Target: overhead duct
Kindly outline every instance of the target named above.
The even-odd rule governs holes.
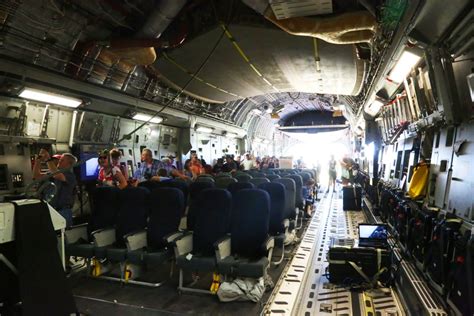
[[[261,14],[267,19],[291,35],[314,37],[333,44],[350,44],[370,42],[373,36],[377,24],[373,15],[368,11],[351,12],[329,17],[314,18],[300,17],[296,17],[278,20],[271,8],[265,0],[243,0],[243,2]]]
[[[187,0],[161,0],[153,12],[149,15],[147,20],[145,24],[141,29],[135,36],[137,38],[159,38],[163,32],[169,25],[187,2]]]
[[[188,0],[162,0],[152,12],[143,26],[135,35],[133,39],[115,39],[100,42],[94,41],[76,46],[83,56],[89,56],[95,52],[94,65],[92,72],[92,81],[103,84],[108,76],[120,87],[126,86],[127,78],[135,69],[136,66],[145,66],[153,64],[157,57],[154,47],[162,47],[169,44],[158,39],[183,7]],[[80,73],[82,61],[81,60],[78,67],[74,67],[70,70],[75,76],[81,77]],[[178,40],[182,42],[187,34],[181,34]]]

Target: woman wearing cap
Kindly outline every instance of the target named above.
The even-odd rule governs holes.
[[[120,150],[116,148],[114,148],[110,150],[110,156],[112,165],[119,168],[122,174],[125,178],[126,180],[128,177],[128,172],[125,165],[121,165],[120,162],[120,161],[122,154]]]
[[[112,165],[110,154],[108,150],[105,150],[99,154],[98,160],[100,168],[98,177],[99,185],[110,186],[115,186],[121,189],[123,189],[127,186],[127,182],[119,167]]]

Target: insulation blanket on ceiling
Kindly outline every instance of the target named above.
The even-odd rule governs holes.
[[[240,301],[244,301],[249,300],[255,302],[260,301],[265,291],[265,286],[264,277],[258,279],[246,278],[241,279],[239,278],[234,279],[232,282],[223,282],[220,286],[217,292],[217,296],[221,302]]]
[[[49,210],[45,202],[31,204],[15,205],[15,238],[20,294],[22,302],[22,315],[35,315],[62,316],[76,313],[76,308],[69,282],[63,269],[57,246],[57,237],[53,227]]]

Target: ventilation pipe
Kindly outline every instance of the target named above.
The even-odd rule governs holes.
[[[350,12],[328,17],[315,18],[299,17],[278,20],[267,1],[263,0],[243,0],[243,2],[262,15],[277,26],[288,33],[293,35],[302,36],[315,37],[333,44],[350,44],[370,42],[373,36],[377,24],[375,18],[371,13],[366,11]]]
[[[118,86],[123,88],[126,84],[126,79],[137,66],[145,66],[153,64],[157,57],[154,47],[175,46],[184,41],[186,34],[185,29],[180,33],[178,39],[169,43],[165,43],[159,38],[187,2],[187,0],[161,0],[152,12],[143,26],[135,35],[134,38],[124,39],[114,39],[107,41],[96,42],[95,41],[84,44],[83,55],[87,56],[94,48],[99,50],[93,61],[92,67],[89,72],[90,75],[89,80],[103,85],[108,76]],[[82,65],[82,61],[80,66],[70,70],[78,77]],[[79,50],[81,45],[77,45]]]
[[[137,38],[159,38],[164,31],[169,25],[187,2],[187,0],[161,0],[158,5],[149,16],[145,24],[141,29],[135,36]]]

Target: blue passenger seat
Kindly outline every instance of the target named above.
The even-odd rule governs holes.
[[[243,189],[251,189],[256,187],[251,183],[249,182],[237,182],[235,183],[231,183],[227,188],[229,192],[233,195],[238,191],[242,190]]]
[[[220,177],[216,178],[216,187],[218,188],[225,189],[231,184],[236,182],[238,181],[234,178],[228,177]]]
[[[95,231],[106,228],[110,228],[115,226],[118,209],[118,196],[120,189],[113,187],[97,187],[92,192],[92,206],[90,219],[88,224],[84,225],[79,225],[71,227],[66,230],[66,252],[68,256],[74,256],[86,258],[90,258],[94,256],[94,245],[89,241],[92,241],[91,234]]]
[[[271,181],[270,180],[264,177],[254,177],[254,178],[249,180],[249,182],[253,184],[257,187],[261,184],[263,183],[267,183]]]
[[[232,205],[234,215],[230,231],[232,236],[222,240],[216,244],[218,272],[224,275],[232,276],[258,278],[266,275],[273,249],[274,239],[268,236],[269,231],[270,213],[270,197],[266,191],[258,189],[244,189],[235,193]]]
[[[169,248],[171,242],[177,237],[181,235],[178,231],[179,224],[185,208],[183,192],[177,188],[166,187],[153,190],[150,195],[150,209],[148,225],[146,230],[130,234],[126,236],[127,247],[128,251],[127,256],[127,262],[135,264],[159,265],[173,257],[172,248]]]
[[[216,188],[214,189],[206,189],[202,191],[198,199],[194,229],[192,233],[188,232],[176,240],[175,245],[176,264],[180,270],[179,290],[183,291],[200,292],[209,293],[209,290],[203,290],[190,288],[183,285],[184,271],[201,272],[213,272],[216,268],[216,260],[214,248],[214,244],[225,236],[229,230],[229,225],[232,203],[232,198],[230,192],[226,190]]]
[[[207,189],[214,188],[215,186],[214,182],[195,182],[190,184],[189,190],[190,194],[190,198],[188,212],[187,216],[186,225],[187,230],[193,230],[195,221],[196,212],[198,201],[199,196],[203,190]]]

